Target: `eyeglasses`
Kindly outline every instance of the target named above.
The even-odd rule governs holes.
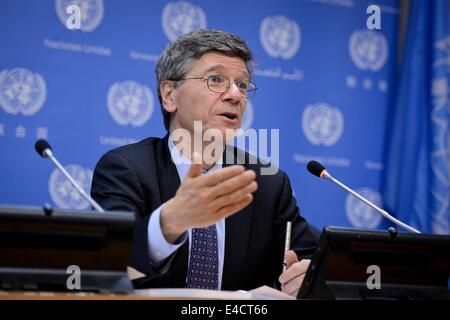
[[[223,93],[227,91],[230,87],[230,80],[226,76],[220,75],[211,75],[207,77],[198,77],[184,78],[176,81],[190,80],[192,79],[205,80],[210,91],[217,93]],[[234,82],[241,93],[243,98],[247,99],[252,98],[255,94],[257,89],[256,85],[252,82],[242,81],[236,81]]]

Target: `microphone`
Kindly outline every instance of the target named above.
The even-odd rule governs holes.
[[[389,220],[395,224],[413,233],[419,233],[421,232],[412,227],[400,221],[392,216],[387,212],[374,204],[336,179],[327,171],[323,165],[318,162],[313,160],[313,161],[308,162],[307,167],[308,171],[315,176],[329,180],[333,182],[348,192],[367,205],[372,208],[379,213],[385,218]]]
[[[54,156],[52,149],[50,145],[47,140],[42,139],[38,139],[35,144],[35,149],[39,155],[45,158],[49,158],[55,165],[63,174],[69,181],[73,186],[83,197],[85,199],[99,212],[104,213],[105,211],[101,206],[84,191],[70,175]]]

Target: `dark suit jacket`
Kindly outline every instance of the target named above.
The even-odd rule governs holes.
[[[273,286],[281,272],[285,239],[286,221],[292,221],[292,233],[291,246],[300,257],[310,257],[317,244],[317,237],[299,212],[286,174],[280,170],[274,175],[261,175],[260,168],[269,166],[261,163],[249,164],[250,159],[256,159],[239,149],[228,147],[224,153],[233,152],[232,159],[241,159],[246,162],[245,168],[255,170],[258,189],[254,194],[254,201],[245,208],[226,219],[225,226],[225,250],[222,283],[222,290],[252,289],[264,285]],[[163,139],[157,138],[149,138],[134,144],[121,147],[108,152],[99,161],[95,169],[91,191],[92,196],[105,210],[122,210],[135,212],[137,219],[130,265],[149,276],[134,282],[135,287],[184,287],[188,264],[188,241],[178,249],[171,262],[169,271],[162,273],[151,264],[148,254],[147,237],[147,230],[149,218],[152,212],[162,204],[174,196],[180,184],[180,180],[176,167],[171,158],[166,135]]]

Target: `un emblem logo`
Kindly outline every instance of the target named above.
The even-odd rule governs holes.
[[[370,229],[378,227],[381,222],[382,216],[373,209],[368,206],[362,202],[352,195],[348,194],[345,202],[346,214],[348,220],[353,227],[358,228],[368,228]],[[382,207],[382,203],[380,194],[372,189],[363,187],[355,191],[360,194],[379,207]]]
[[[185,1],[180,1],[175,3],[171,2],[164,7],[162,14],[162,28],[167,37],[172,41],[185,34],[192,31],[204,28],[206,28],[206,16],[202,8],[195,6],[189,2]]]
[[[46,99],[46,83],[41,75],[22,68],[17,68],[9,71],[5,70],[0,73],[0,104],[3,108],[5,112],[13,115],[20,113],[25,116],[30,116],[35,114],[43,105]]]
[[[78,192],[58,169],[54,169],[50,176],[49,183],[49,192],[53,201],[58,207],[66,209],[80,209],[78,210],[88,209],[90,205]],[[80,186],[84,190],[88,193],[90,189],[93,175],[92,170],[82,168],[80,165],[72,164],[64,167],[68,172]]]
[[[79,6],[81,13],[81,30],[87,32],[93,31],[101,22],[103,18],[104,12],[104,5],[103,0],[55,0],[55,6],[58,18],[65,27],[69,29],[67,26],[69,15],[66,10],[69,6],[74,5]]]
[[[261,24],[260,29],[260,40],[263,47],[269,56],[276,58],[279,57],[286,59],[290,59],[296,54],[300,46],[301,35],[299,26],[295,21],[291,20],[284,16],[279,15],[272,17],[266,17]]]
[[[146,86],[130,80],[128,81],[114,83],[110,88],[108,92],[107,103],[109,112],[112,117],[119,125],[126,126],[130,124],[135,127],[143,126],[150,118],[153,112],[153,95],[150,89]]]
[[[335,144],[340,138],[343,132],[344,123],[343,116],[340,110],[325,103],[318,103],[313,105],[308,105],[305,109],[302,116],[302,128],[305,135],[311,144],[316,145],[321,145],[330,146]]]
[[[374,71],[380,70],[385,64],[388,54],[388,47],[386,39],[381,33],[368,30],[357,31],[352,32],[349,43],[349,51],[352,60],[358,68],[364,70],[368,69]]]

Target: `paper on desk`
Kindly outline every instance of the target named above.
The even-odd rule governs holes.
[[[262,286],[257,288],[250,291],[249,291],[252,295],[252,299],[256,300],[258,299],[265,300],[269,299],[278,300],[294,300],[294,297],[293,297],[278,290],[267,286]]]

